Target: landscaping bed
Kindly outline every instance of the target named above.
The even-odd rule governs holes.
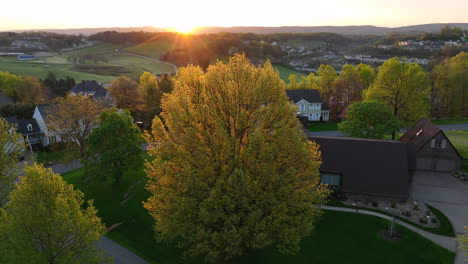
[[[427,204],[414,202],[415,201],[404,202],[404,203],[395,201],[394,208],[392,208],[392,201],[378,200],[367,200],[362,198],[357,198],[355,197],[344,201],[330,200],[326,205],[341,207],[359,209],[371,211],[395,217],[397,219],[421,229],[436,234],[446,236],[455,237],[455,233],[453,227],[447,217],[441,212],[435,208]],[[428,219],[425,221],[420,221],[421,217],[423,219]],[[414,209],[417,204],[417,210]],[[358,202],[355,200],[361,200]]]

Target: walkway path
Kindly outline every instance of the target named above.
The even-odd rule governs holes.
[[[177,73],[178,71],[178,69],[176,65],[171,63],[162,61],[154,58],[138,54],[131,52],[120,50],[117,51],[128,55],[129,55],[146,59],[151,60],[152,60],[159,63],[166,64],[170,65],[173,69],[174,73]]]
[[[323,136],[336,137],[340,137],[344,135],[339,131],[321,131],[319,132],[309,132],[309,136]],[[441,129],[445,131],[450,130],[468,130],[468,124],[452,124],[450,125],[438,125]],[[400,133],[403,133],[407,131],[403,129],[403,130],[400,131]]]
[[[417,233],[430,240],[442,247],[446,248],[452,252],[456,252],[457,244],[455,238],[451,237],[443,236],[431,233],[420,229],[397,219],[395,219],[395,223],[400,225]],[[321,206],[321,209],[328,210],[346,212],[357,213],[375,216],[391,221],[392,217],[382,214],[370,211],[359,209],[348,208],[329,206]]]

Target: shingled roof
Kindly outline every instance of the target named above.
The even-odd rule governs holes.
[[[346,192],[401,197],[408,197],[409,193],[409,184],[410,174],[409,170],[412,165],[414,156],[410,152],[409,144],[403,142],[383,140],[341,137],[323,137],[315,136],[308,139],[319,144],[322,155],[322,163],[320,170],[324,172],[334,172],[342,174],[342,190]]]
[[[318,90],[314,89],[301,89],[297,90],[286,90],[286,92],[290,100],[292,100],[295,104],[303,99],[310,103],[321,103],[323,102],[319,94]]]
[[[94,92],[93,98],[94,97],[106,97],[107,93],[108,93],[106,89],[100,85],[95,81],[86,81],[75,85],[75,86],[70,89],[70,91],[77,94],[82,93],[87,93]]]
[[[404,142],[412,142],[415,146],[416,150],[418,150],[422,147],[438,133],[442,130],[433,124],[429,119],[423,118],[418,121],[418,122],[405,132],[405,134],[401,137],[400,137],[399,141]]]
[[[3,94],[1,90],[0,93],[0,106],[6,105],[9,104],[14,104],[14,101],[9,97]]]
[[[11,124],[16,124],[17,126],[17,132],[18,132],[24,135],[31,134],[40,133],[40,129],[36,119],[32,118],[33,119],[18,119],[15,117],[9,117],[5,119]],[[31,132],[28,129],[28,125],[31,124],[32,128]]]

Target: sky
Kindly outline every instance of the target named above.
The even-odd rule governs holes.
[[[69,2],[65,0],[21,0],[21,5],[15,1],[4,1],[0,7],[0,30],[29,29],[56,29],[79,28],[114,27],[138,27],[143,26],[166,27],[187,30],[194,27],[205,26],[319,26],[370,25],[392,27],[432,23],[468,23],[468,0],[362,0],[280,0],[237,0],[233,1],[225,0],[133,0],[129,1],[115,0],[82,0]]]

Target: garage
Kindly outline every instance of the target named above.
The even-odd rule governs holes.
[[[460,168],[462,157],[460,154],[450,141],[443,131],[438,127],[432,124],[430,120],[426,119],[420,119],[414,126],[407,130],[405,134],[400,139],[400,141],[408,143],[410,147],[410,153],[413,153],[416,161],[414,169],[423,171],[446,172],[452,172]]]
[[[423,158],[417,158],[416,161],[416,170],[427,170],[441,172],[451,172],[456,170],[459,168],[459,164],[458,160],[443,159]]]

